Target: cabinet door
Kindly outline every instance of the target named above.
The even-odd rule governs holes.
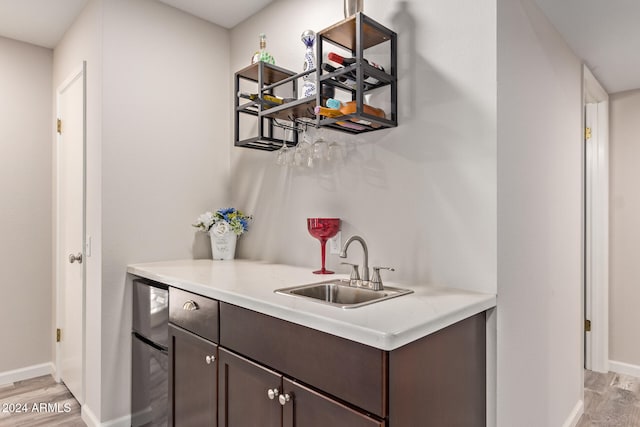
[[[203,339],[183,329],[170,325],[169,330],[170,341],[169,352],[169,382],[170,410],[169,425],[177,427],[202,426],[217,426],[217,345]]]
[[[346,406],[328,397],[285,378],[283,382],[283,394],[285,398],[283,408],[283,427],[325,427],[329,426],[338,427],[384,427],[385,423]]]
[[[219,427],[280,427],[282,421],[281,406],[278,402],[278,397],[272,393],[269,397],[269,390],[280,392],[282,379],[280,375],[270,370],[225,350],[221,348],[219,352]]]

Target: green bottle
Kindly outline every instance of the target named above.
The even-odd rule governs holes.
[[[263,32],[259,35],[260,39],[260,50],[256,51],[252,57],[251,64],[253,64],[262,61],[270,64],[275,65],[275,60],[271,54],[266,50],[266,36]]]

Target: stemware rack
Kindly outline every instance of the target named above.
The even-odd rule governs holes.
[[[362,13],[357,14],[316,33],[316,58],[322,63],[326,42],[350,53],[356,62],[328,73],[320,68],[298,73],[264,62],[255,63],[235,73],[234,110],[235,125],[234,140],[235,146],[271,151],[278,149],[285,143],[289,146],[297,145],[299,132],[308,127],[327,128],[349,133],[356,134],[397,126],[397,34]],[[353,112],[333,118],[316,115],[314,110],[317,105],[324,105],[323,94],[328,87],[340,92],[356,103]],[[389,104],[385,117],[379,117],[365,112],[364,94],[388,86]],[[388,72],[377,69],[364,60],[364,51],[387,41],[389,46],[389,64]],[[317,92],[315,96],[297,99],[298,80],[312,73],[316,76]],[[247,138],[241,127],[241,118],[247,115],[256,117],[247,122],[254,128],[257,122],[257,133]],[[277,91],[288,101],[278,105],[261,100],[267,95],[274,95]],[[259,99],[247,100],[240,96],[241,88],[250,85]],[[349,87],[338,80],[347,75],[355,78],[355,83]],[[276,128],[293,130],[288,138],[276,134]],[[368,77],[373,77],[379,82],[370,85],[364,80]],[[357,122],[359,126],[344,127],[346,121]]]

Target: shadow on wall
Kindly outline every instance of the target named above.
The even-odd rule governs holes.
[[[492,120],[470,96],[467,89],[459,85],[449,76],[428,61],[423,54],[429,55],[429,46],[427,42],[421,43],[422,51],[418,50],[416,23],[410,1],[401,1],[391,16],[393,27],[398,33],[398,103],[399,126],[393,140],[383,144],[385,148],[413,161],[426,162],[446,160],[462,155],[466,157],[486,155],[488,139],[483,130],[489,128],[487,123]],[[428,29],[423,24],[424,37],[429,37]]]
[[[239,244],[240,256],[298,265],[316,264],[319,245],[307,234],[304,219],[311,216],[340,216],[343,220],[343,239],[354,233],[362,235],[370,246],[370,264],[379,263],[396,267],[395,278],[420,283],[438,283],[462,287],[478,275],[483,282],[490,280],[494,249],[495,187],[495,122],[490,106],[464,86],[476,88],[485,83],[469,66],[473,59],[457,53],[474,47],[474,31],[484,31],[480,26],[453,40],[450,51],[434,44],[447,38],[441,31],[425,42],[419,39],[429,29],[413,11],[425,9],[414,2],[402,1],[389,14],[390,26],[398,32],[398,127],[359,135],[328,131],[329,138],[337,140],[345,150],[342,161],[325,168],[303,169],[275,165],[275,155],[237,150],[232,157],[233,191],[234,202],[255,215],[254,229]],[[328,268],[347,273],[336,256],[328,256]],[[422,55],[433,56],[433,65]]]
[[[397,54],[398,62],[398,87],[399,93],[403,96],[398,95],[398,108],[399,122],[403,123],[412,119],[416,108],[416,98],[414,89],[417,85],[416,72],[416,57],[417,59],[415,20],[410,11],[408,1],[402,1],[398,3],[398,8],[392,16],[391,20],[392,24],[392,28],[396,29],[398,36],[398,50]]]

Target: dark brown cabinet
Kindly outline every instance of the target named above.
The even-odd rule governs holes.
[[[276,372],[220,348],[219,357],[219,426],[230,427],[252,426],[271,427],[281,427],[281,410],[277,396],[281,387],[281,376]]]
[[[384,427],[385,423],[368,416],[306,386],[299,384],[276,372],[224,349],[219,349],[219,427],[259,426],[264,427],[293,427],[297,426],[312,427],[340,426],[359,427]]]
[[[283,427],[294,427],[298,426],[311,427],[342,426],[355,427],[385,427],[385,422],[366,415],[301,384],[292,381],[287,378],[283,378],[282,391],[285,403],[282,407],[283,411]]]
[[[386,351],[237,306],[176,289],[170,288],[169,364],[170,426],[271,427],[400,427],[413,426],[486,427],[486,328],[485,313],[480,313],[391,351]]]
[[[169,293],[169,426],[178,427],[217,426],[218,335],[218,301],[170,287]]]

